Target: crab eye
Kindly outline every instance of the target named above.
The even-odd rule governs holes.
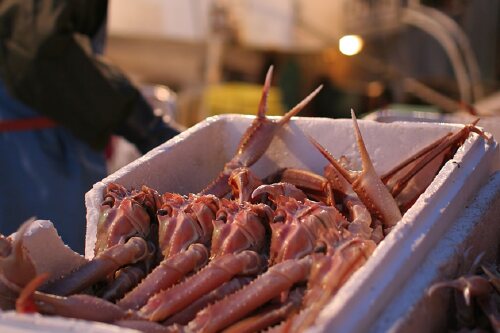
[[[168,205],[164,205],[162,208],[157,211],[157,215],[160,216],[171,215],[172,211],[172,207]]]
[[[216,220],[221,220],[219,221],[227,222],[227,213],[223,211],[221,212],[219,212],[216,218]]]
[[[111,196],[106,196],[103,202],[102,201],[102,206],[108,205],[106,206],[112,207],[115,201],[115,198]]]
[[[286,218],[285,214],[284,212],[280,210],[281,211],[277,211],[273,219],[273,222],[284,222]]]
[[[327,247],[325,243],[321,241],[317,243],[314,249],[314,253],[326,253]]]

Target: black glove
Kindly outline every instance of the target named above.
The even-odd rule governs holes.
[[[136,145],[140,152],[144,154],[153,148],[173,137],[179,133],[179,130],[173,128],[166,124],[162,119],[163,118],[154,115],[151,107],[142,96],[138,96],[135,106],[130,114],[123,123],[119,126],[115,132],[117,134],[123,136],[129,141]]]

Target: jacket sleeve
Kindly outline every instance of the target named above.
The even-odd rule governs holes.
[[[154,115],[152,110],[138,91],[122,72],[92,52],[90,37],[98,31],[106,17],[107,1],[97,0],[4,0],[0,6],[0,76],[13,96],[42,114],[51,118],[70,129],[75,135],[97,149],[104,147],[111,133],[122,134],[144,152],[176,134],[176,130],[170,128],[159,118]]]

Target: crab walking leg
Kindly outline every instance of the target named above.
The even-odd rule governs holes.
[[[376,172],[371,161],[360,131],[354,112],[351,109],[351,112],[356,139],[361,158],[363,170],[352,184],[354,190],[365,204],[370,212],[378,217],[382,222],[386,228],[392,228],[402,217],[401,213],[396,202]]]
[[[92,260],[88,262],[76,270],[60,279],[54,280],[42,286],[42,290],[49,293],[64,296],[80,292],[106,277],[108,275],[113,273],[119,268],[125,265],[134,263],[142,259],[149,254],[148,243],[144,239],[137,237],[133,237],[123,244],[118,244],[106,249],[98,255]]]
[[[257,116],[250,126],[244,134],[240,142],[235,155],[229,162],[225,164],[224,169],[215,180],[199,193],[202,194],[213,194],[219,197],[223,197],[231,190],[228,181],[232,171],[240,167],[249,167],[255,163],[265,152],[269,146],[277,131],[287,123],[292,117],[296,115],[318,94],[322,87],[321,85],[303,100],[278,120],[271,120],[266,117],[267,105],[267,98],[271,84],[272,70],[272,65],[267,74],[259,107]]]
[[[175,284],[190,272],[204,265],[208,260],[209,253],[205,246],[200,244],[192,244],[186,251],[178,253],[172,257],[164,259],[141,283],[117,303],[122,308],[136,310],[145,304],[150,297],[160,291],[168,288]]]
[[[222,299],[226,296],[240,289],[251,281],[251,277],[237,277],[225,283],[216,289],[209,293],[203,296],[191,304],[183,310],[173,315],[163,322],[161,323],[168,326],[174,324],[185,325],[195,318],[196,314],[201,310],[211,304]]]
[[[320,312],[332,297],[342,287],[352,274],[362,266],[368,259],[375,249],[376,245],[373,241],[355,238],[335,249],[332,255],[328,254],[315,260],[308,282],[308,291],[304,298],[303,304],[305,308],[300,314],[292,318],[293,324],[292,332],[301,332],[305,330],[313,324]]]
[[[274,298],[280,296],[281,293],[287,291],[296,283],[305,281],[309,274],[313,260],[311,255],[299,260],[288,260],[273,266],[265,273],[261,275],[247,286],[213,305],[208,307],[200,312],[195,319],[188,324],[188,329],[197,332],[203,332],[207,333],[219,331],[238,321],[262,305]]]
[[[469,136],[470,132],[474,132],[483,137],[484,139],[489,141],[490,139],[487,135],[475,126],[475,125],[479,119],[471,124],[465,126],[460,130],[452,134],[449,133],[443,137],[439,139],[429,146],[423,149],[424,153],[419,152],[415,161],[407,162],[408,170],[405,170],[405,174],[394,179],[389,183],[390,178],[394,176],[395,171],[391,171],[382,178],[389,186],[392,194],[395,198],[402,191],[411,179],[431,162],[437,158],[441,157],[451,150],[458,148],[466,139]],[[428,177],[426,186],[431,182],[441,165],[439,163],[432,177]]]
[[[281,182],[289,183],[294,185],[304,191],[309,196],[315,200],[324,202],[329,205],[333,205],[335,204],[332,190],[330,182],[325,177],[315,174],[314,172],[292,168],[288,168],[283,171],[281,179]]]
[[[40,313],[103,322],[113,322],[122,319],[135,316],[134,314],[124,311],[116,305],[105,300],[89,295],[75,295],[67,297],[53,295],[35,291],[45,280],[48,274],[42,274],[32,279],[21,292],[16,302],[16,310],[21,313],[41,312]]]
[[[256,314],[246,318],[232,325],[224,330],[223,333],[246,333],[259,332],[264,330],[283,321],[295,312],[299,310],[302,301],[303,291],[298,293],[296,288],[289,294],[289,298],[285,303],[278,306],[272,305],[264,308]]]
[[[215,289],[224,283],[230,280],[237,275],[252,275],[257,273],[262,269],[263,263],[260,255],[253,251],[244,251],[237,254],[230,254],[214,259],[203,269],[195,275],[176,285],[153,296],[140,310],[140,315],[153,321],[159,321],[163,320],[188,306],[197,299]]]
[[[115,278],[106,289],[102,294],[101,298],[114,302],[114,301],[123,297],[129,291],[140,283],[142,279],[146,276],[147,272],[142,268],[132,265],[130,266],[127,266],[121,269],[115,274]]]

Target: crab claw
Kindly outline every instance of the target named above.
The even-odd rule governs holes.
[[[353,110],[351,110],[351,114],[353,121],[353,125],[362,163],[362,171],[357,178],[353,181],[352,186],[354,190],[367,207],[369,211],[380,219],[386,228],[393,227],[403,217],[396,202],[376,172],[374,168],[365,145]]]
[[[229,176],[234,169],[241,167],[249,167],[255,163],[265,152],[269,146],[277,131],[287,123],[292,117],[296,115],[318,94],[322,87],[320,86],[277,121],[266,117],[267,105],[267,98],[271,86],[271,82],[273,67],[271,66],[267,73],[257,115],[253,122],[243,135],[237,149],[235,156],[224,166],[224,170],[220,173],[216,179],[200,192],[200,194],[213,194],[219,197],[225,196],[230,190],[228,183]]]

